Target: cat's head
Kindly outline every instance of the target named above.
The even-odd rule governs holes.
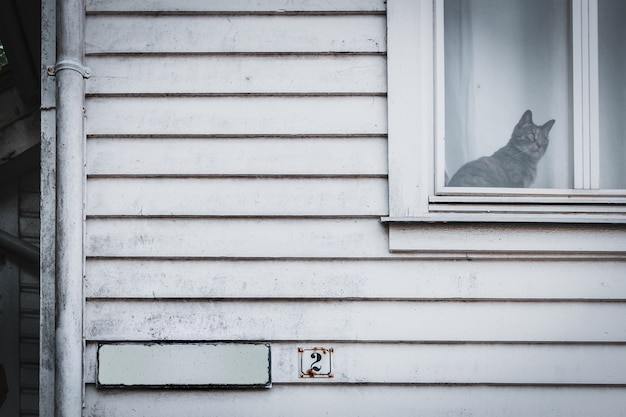
[[[537,161],[545,154],[549,141],[548,134],[556,120],[553,119],[541,126],[535,125],[532,120],[532,111],[526,110],[518,123],[514,128],[510,142],[520,151]]]

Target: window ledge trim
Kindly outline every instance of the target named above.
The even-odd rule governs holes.
[[[561,222],[543,223],[533,220],[520,223],[521,216],[512,216],[508,218],[499,215],[495,217],[481,216],[481,220],[469,221],[467,216],[438,216],[383,218],[389,232],[389,249],[391,253],[450,258],[464,257],[469,258],[499,258],[518,257],[522,258],[581,259],[591,259],[606,258],[626,260],[626,228],[623,223],[618,225],[597,222],[581,223],[579,218],[566,223],[567,218],[561,216]]]
[[[499,203],[531,204],[542,203],[579,205],[592,204],[611,204],[626,205],[626,196],[624,190],[607,191],[587,190],[571,190],[545,191],[541,193],[532,193],[524,192],[529,189],[508,189],[508,193],[484,191],[490,189],[479,189],[480,192],[467,191],[467,189],[460,189],[465,191],[463,192],[448,193],[434,192],[429,197],[429,203],[449,203],[466,202]]]
[[[499,223],[538,224],[569,224],[573,225],[582,224],[590,224],[617,225],[626,224],[626,214],[621,214],[609,215],[575,214],[562,215],[547,213],[528,214],[510,213],[432,213],[420,216],[415,216],[393,217],[394,216],[381,217],[380,222],[388,224],[422,224],[426,223],[430,224],[463,223],[485,223],[492,224]]]

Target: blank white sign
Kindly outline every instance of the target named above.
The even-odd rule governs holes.
[[[139,387],[210,387],[214,386],[225,387],[271,387],[270,364],[270,346],[266,344],[223,343],[219,344],[191,343],[144,344],[135,343],[131,344],[103,344],[98,347],[98,386],[104,387],[134,386]]]

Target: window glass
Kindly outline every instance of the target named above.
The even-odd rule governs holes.
[[[600,168],[600,188],[626,189],[626,61],[626,0],[600,0],[598,4],[598,38],[599,84]]]
[[[523,168],[500,185],[482,185],[491,186],[549,188],[573,188],[573,156],[571,112],[572,83],[569,0],[445,0],[444,5],[445,117],[445,172],[448,181],[465,163],[490,155],[507,144],[517,123],[530,120],[525,110],[531,110],[533,123],[549,131],[549,145],[538,161],[534,181],[511,182],[515,177],[519,180],[533,174]],[[522,133],[533,140],[541,132],[527,130]],[[525,152],[534,152],[533,160],[543,151],[528,147]],[[623,66],[620,74],[623,86]],[[616,42],[614,47],[624,46]],[[496,170],[490,175],[498,175]]]

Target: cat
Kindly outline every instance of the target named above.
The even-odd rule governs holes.
[[[532,120],[532,114],[531,110],[526,110],[513,130],[511,137],[507,144],[488,157],[483,157],[465,164],[452,176],[447,185],[453,187],[494,187],[525,188],[531,186],[535,179],[537,170],[537,164],[545,153],[549,143],[548,134],[555,122],[554,118],[541,126],[535,125]]]

